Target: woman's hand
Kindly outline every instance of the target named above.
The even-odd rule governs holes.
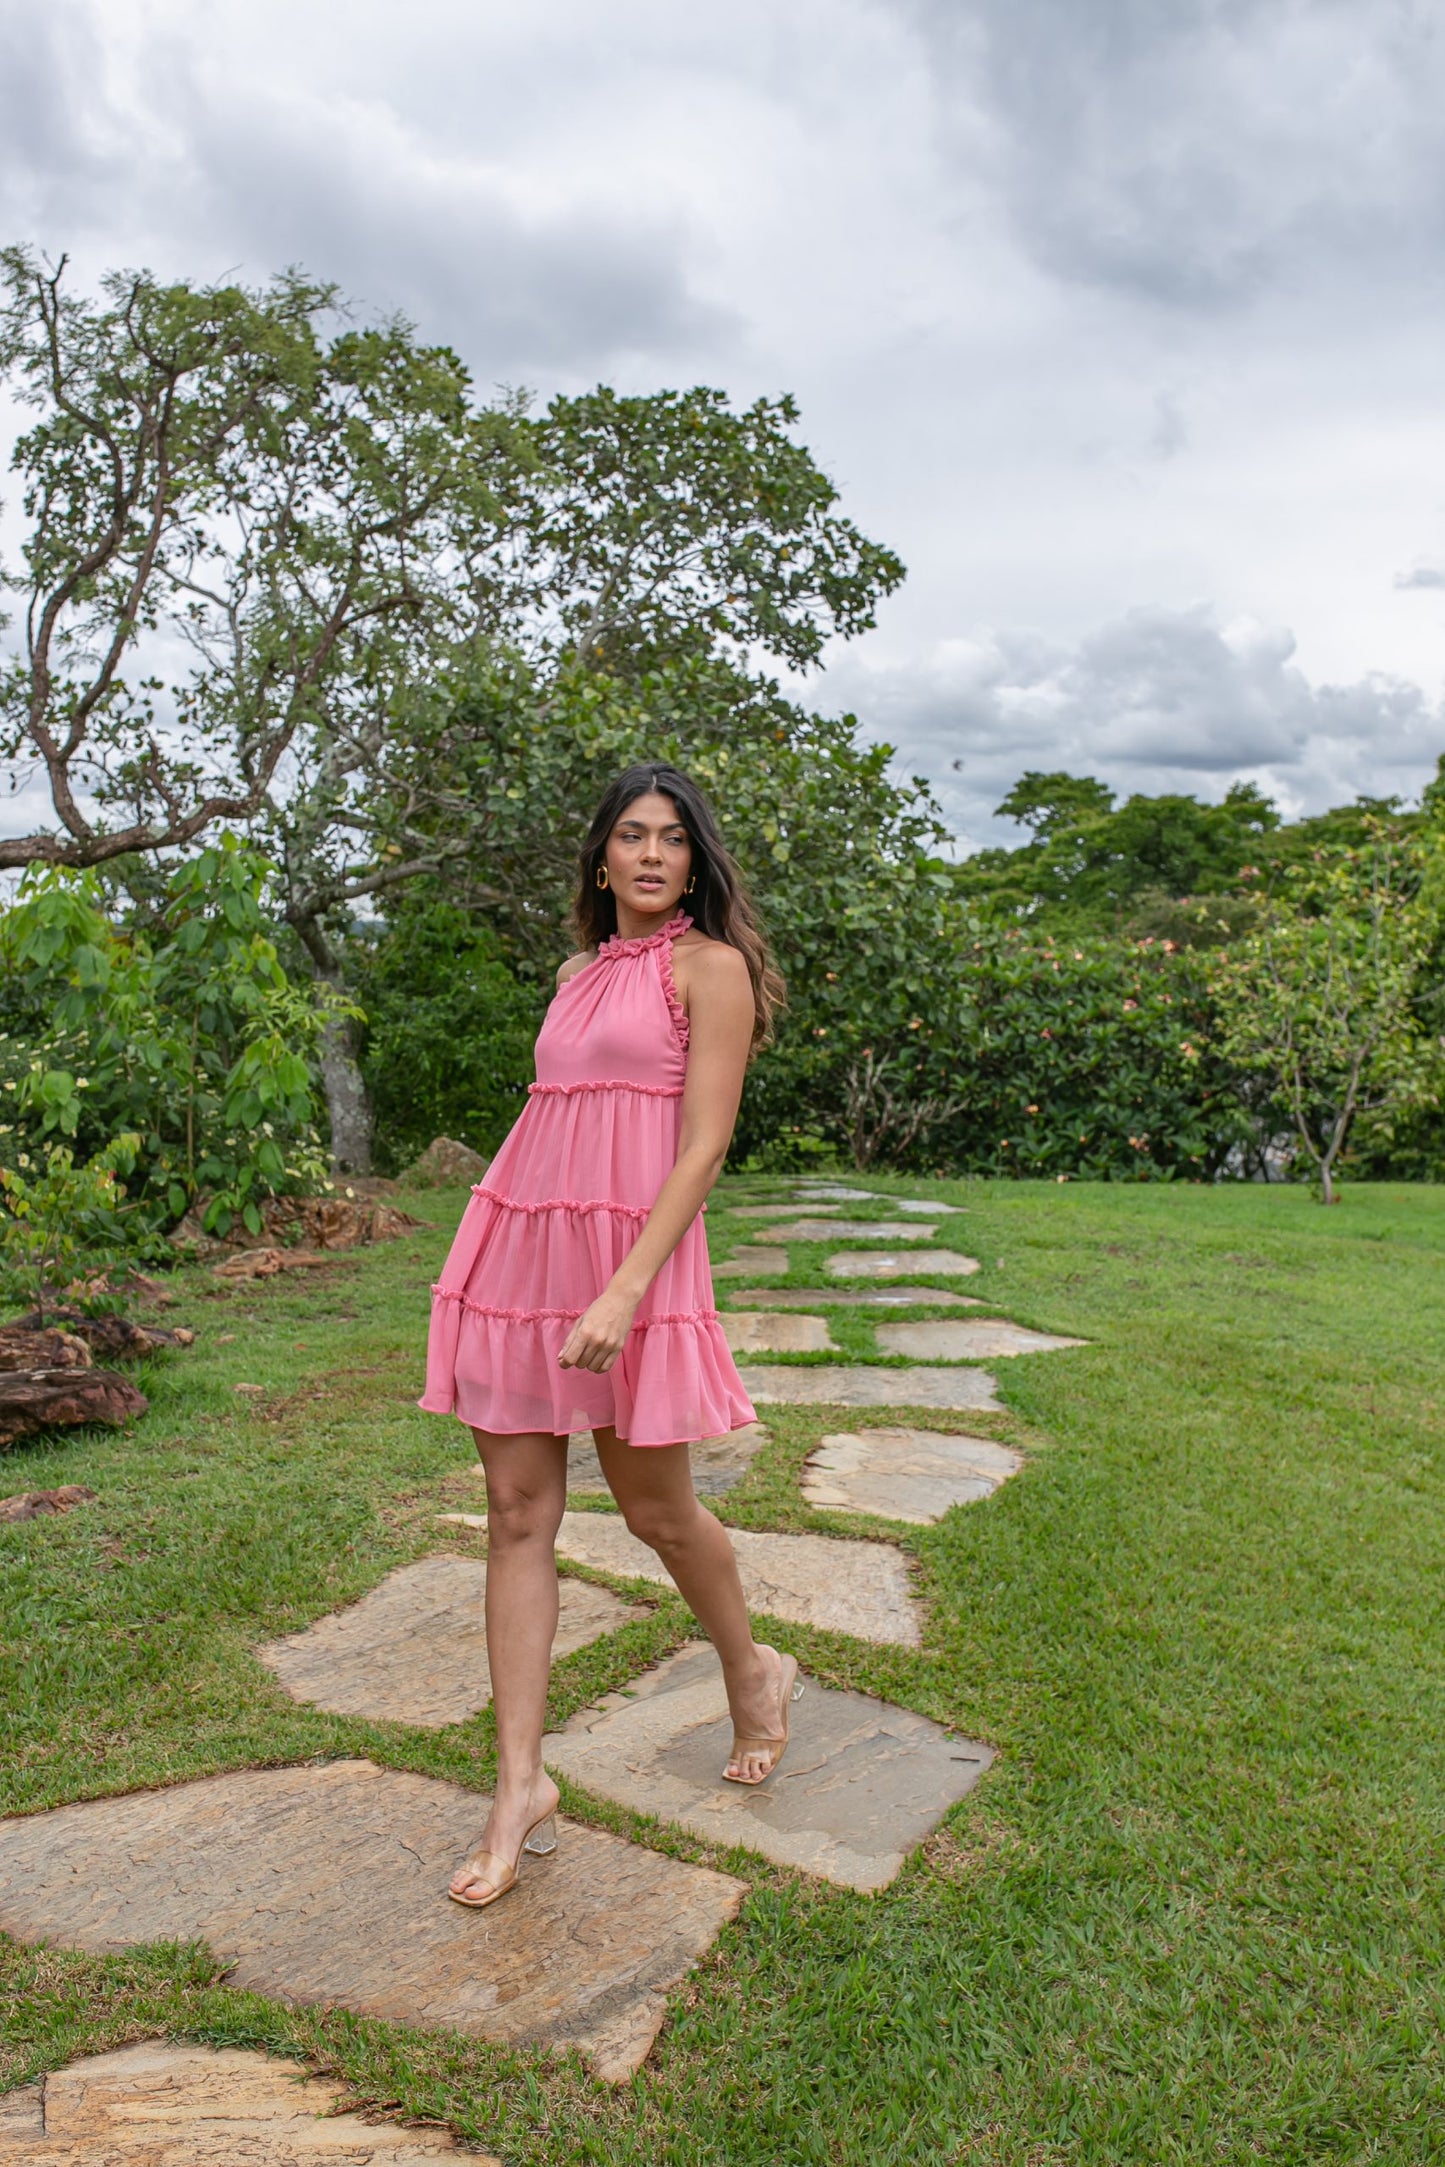
[[[610,1288],[603,1292],[575,1322],[559,1354],[559,1365],[604,1373],[612,1367],[624,1345],[636,1311],[637,1300]]]

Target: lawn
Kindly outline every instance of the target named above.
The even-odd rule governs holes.
[[[887,1892],[863,1898],[651,1826],[569,1790],[569,1812],[749,1879],[743,1912],[677,1995],[650,2061],[628,2086],[602,2086],[579,2063],[263,2001],[225,1987],[204,1948],[150,1947],[108,1961],[0,1943],[0,2086],[147,2032],[295,2051],[398,2115],[440,2119],[510,2163],[757,2167],[954,2162],[1000,2167],[1445,2160],[1445,1953],[1441,1893],[1445,1773],[1445,1190],[1359,1187],[1327,1211],[1301,1190],[965,1183],[927,1188],[968,1208],[943,1237],[984,1260],[970,1287],[1019,1322],[1086,1337],[1088,1349],[997,1364],[1005,1415],[920,1418],[1022,1443],[1028,1466],[994,1498],[897,1536],[917,1561],[928,1619],[922,1650],[883,1649],[791,1626],[770,1629],[816,1676],[884,1695],[997,1745],[997,1765]],[[249,1651],[361,1594],[399,1561],[480,1540],[434,1519],[479,1494],[464,1430],[415,1410],[426,1296],[463,1198],[435,1194],[414,1205],[434,1226],[328,1271],[233,1290],[195,1273],[173,1315],[199,1327],[195,1349],[149,1367],[150,1415],[129,1431],[18,1449],[0,1467],[2,1491],[86,1481],[99,1501],[64,1518],[0,1528],[2,1811],[14,1812],[250,1764],[358,1754],[486,1789],[493,1766],[490,1716],[432,1734],[296,1708]],[[885,1532],[804,1507],[796,1472],[835,1414],[767,1409],[772,1443],[720,1509],[737,1525]],[[556,1667],[554,1721],[689,1636],[682,1605],[649,1590],[650,1616]],[[852,1354],[872,1352],[867,1322],[840,1310],[834,1328]],[[761,1236],[726,1216],[724,1195],[710,1213],[715,1243]],[[816,1284],[822,1250],[793,1249],[795,1284]]]

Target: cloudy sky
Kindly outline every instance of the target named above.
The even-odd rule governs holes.
[[[989,812],[1023,768],[1066,766],[1127,790],[1183,788],[1211,798],[1247,775],[1299,812],[1363,792],[1416,794],[1445,743],[1445,18],[1431,0],[745,0],[683,8],[674,0],[206,0],[0,0],[0,230],[71,254],[83,276],[117,263],[203,278],[299,263],[462,349],[482,385],[719,384],[740,400],[788,389],[848,511],[910,566],[873,635],[836,654],[809,697],[851,708],[933,782],[964,845],[1013,837]]]

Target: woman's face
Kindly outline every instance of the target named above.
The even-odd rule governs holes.
[[[641,915],[671,915],[681,899],[690,874],[692,855],[690,840],[671,798],[653,791],[640,796],[627,806],[608,836],[604,852],[609,882],[618,903]]]

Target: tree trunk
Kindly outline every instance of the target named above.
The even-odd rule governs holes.
[[[373,1111],[356,1055],[356,1026],[350,1017],[334,1014],[325,1022],[320,1051],[320,1064],[328,1108],[331,1164],[335,1172],[365,1175],[372,1171]],[[317,920],[292,920],[310,958],[316,982],[344,992],[338,961]]]
[[[321,1069],[329,1110],[331,1160],[335,1171],[366,1175],[372,1171],[373,1111],[356,1055],[354,1025],[348,1017],[332,1017],[326,1025],[321,1047]]]

